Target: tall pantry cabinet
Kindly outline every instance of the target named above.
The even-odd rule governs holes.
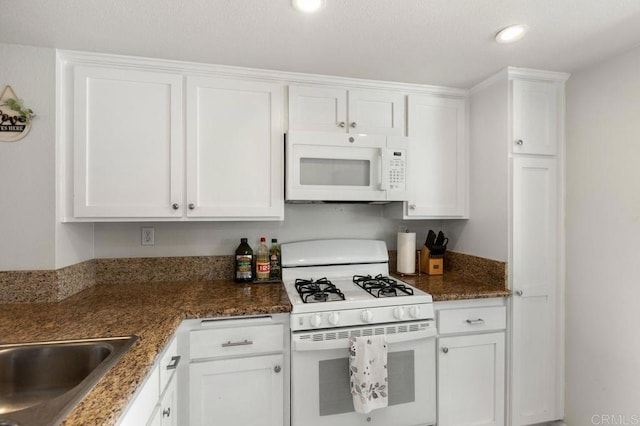
[[[483,229],[499,230],[493,237],[507,242],[505,256],[509,266],[509,286],[513,293],[510,309],[508,380],[507,424],[521,426],[561,419],[564,413],[563,401],[564,355],[563,351],[564,209],[564,87],[568,74],[514,68],[510,67],[473,88],[470,97],[470,130],[473,162],[482,157],[482,164],[470,170],[470,182],[479,189],[490,187],[494,195],[492,200],[472,199],[470,209],[478,214],[481,223],[473,223],[474,214],[468,226],[476,245],[493,235],[483,235]]]

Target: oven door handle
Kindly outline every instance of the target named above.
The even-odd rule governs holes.
[[[338,349],[347,349],[349,346],[349,339],[326,340],[322,341],[314,341],[310,340],[306,341],[298,340],[293,340],[293,351],[312,351]],[[435,338],[437,333],[436,328],[419,331],[386,335],[387,344],[391,344],[414,341],[430,338]]]

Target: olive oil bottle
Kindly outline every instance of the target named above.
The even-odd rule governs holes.
[[[241,238],[241,243],[236,250],[235,269],[235,282],[253,282],[253,251],[249,245],[247,238]]]

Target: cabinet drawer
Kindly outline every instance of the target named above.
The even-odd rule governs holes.
[[[466,333],[478,331],[498,330],[506,328],[506,308],[502,306],[494,307],[465,308],[461,309],[447,309],[439,311],[438,318],[439,321],[438,326],[439,334],[460,333]]]
[[[190,332],[190,358],[192,359],[227,356],[274,352],[278,352],[283,350],[283,345],[284,333],[282,324],[270,325],[202,330],[195,330]]]
[[[160,369],[160,392],[163,392],[167,384],[175,372],[177,368],[178,363],[180,362],[180,358],[177,353],[177,339],[174,337],[167,346],[167,347],[160,359],[159,367]]]

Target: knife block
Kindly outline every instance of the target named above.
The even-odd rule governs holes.
[[[425,273],[429,275],[442,275],[444,271],[443,264],[443,257],[434,258],[430,256],[430,250],[424,245],[421,250],[420,257],[420,270]]]

